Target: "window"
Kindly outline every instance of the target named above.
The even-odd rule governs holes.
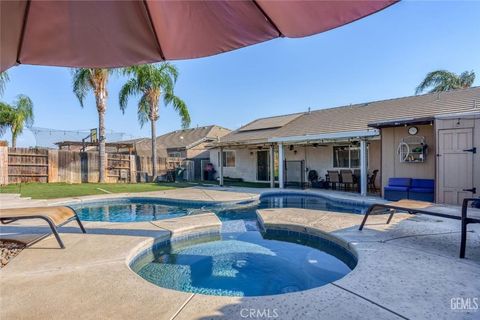
[[[235,151],[223,151],[223,167],[235,167]],[[218,161],[220,162],[220,154],[219,152],[219,157]]]
[[[180,152],[169,152],[168,155],[170,157],[175,157],[180,158],[182,157],[182,153]]]
[[[351,146],[333,146],[333,168],[360,168],[360,147],[349,145]],[[368,153],[368,148],[367,151]],[[367,158],[368,160],[368,155]]]

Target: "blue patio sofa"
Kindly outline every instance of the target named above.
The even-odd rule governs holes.
[[[410,187],[412,178],[389,178],[389,181],[388,186],[384,186],[384,198],[388,200],[394,201],[404,199],[408,199],[408,191]]]
[[[414,200],[425,201],[430,202],[434,202],[434,179],[412,179],[410,187],[408,191],[408,198]]]
[[[388,186],[384,186],[384,197],[386,200],[395,201],[403,199],[407,199],[431,202],[434,202],[434,179],[422,179],[400,178],[389,178]]]

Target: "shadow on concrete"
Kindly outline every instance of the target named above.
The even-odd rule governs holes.
[[[128,228],[123,224],[113,228],[110,225],[107,229],[100,226],[93,226],[89,227],[87,223],[85,226],[87,233],[83,234],[78,226],[74,225],[75,221],[70,224],[59,228],[58,229],[61,238],[63,234],[81,234],[87,237],[91,235],[128,236],[136,237],[155,238],[165,235],[169,235],[172,233],[168,230],[159,228],[152,224],[152,229],[132,228]],[[10,225],[6,226],[2,225],[0,228],[0,239],[7,240],[16,240],[30,245],[36,243],[38,239],[45,237],[45,235],[51,234],[51,229],[47,226],[38,226]]]

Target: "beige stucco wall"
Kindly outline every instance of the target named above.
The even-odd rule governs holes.
[[[333,170],[348,169],[350,168],[333,168],[333,144],[329,144],[331,145],[314,147],[312,146],[295,146],[294,150],[290,150],[288,146],[285,147],[285,156],[287,160],[305,160],[305,167],[309,170],[316,170],[318,173],[320,178],[324,179],[328,170]],[[369,167],[368,169],[369,173],[376,169],[380,170],[380,140],[372,140],[368,142],[369,144],[369,156],[368,161]],[[380,180],[380,172],[377,176],[377,186],[379,186]],[[308,173],[306,170],[305,175],[305,181],[308,177]]]
[[[324,178],[328,170],[338,170],[343,168],[333,168],[333,145],[315,147],[311,146],[295,146],[292,151],[287,144],[285,147],[285,156],[287,160],[305,160],[305,168],[317,171],[320,178]],[[252,148],[251,149],[243,148],[241,149],[224,149],[227,150],[232,150],[236,152],[236,165],[233,169],[228,167],[224,168],[224,177],[241,178],[245,181],[257,182],[257,156],[256,149]],[[375,169],[380,169],[380,140],[373,140],[369,142],[369,157],[368,161],[370,174]],[[219,149],[210,149],[210,161],[214,164],[215,170],[219,171],[218,164],[218,155]],[[377,177],[377,186],[379,186],[380,180],[380,172]],[[305,173],[305,182],[308,177],[307,170]]]
[[[428,146],[425,162],[421,163],[401,163],[397,151],[398,146],[402,138],[409,136],[408,127],[403,127],[405,126],[381,129],[382,157],[382,186],[387,186],[389,177],[411,177],[429,179],[435,179],[436,147],[436,142],[434,132],[434,127],[431,125],[417,125],[418,131],[417,136],[424,136],[426,143]]]
[[[235,151],[235,167],[224,167],[223,171],[224,173],[224,177],[237,178],[241,178],[245,181],[256,181],[256,161],[257,159],[255,150],[251,150],[246,148],[237,149],[233,149],[225,148],[224,151]],[[217,172],[216,176],[218,177],[219,170],[218,163],[219,149],[210,149],[210,160],[214,167]]]

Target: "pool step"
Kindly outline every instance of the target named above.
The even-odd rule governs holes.
[[[239,233],[251,231],[258,231],[260,230],[258,225],[257,220],[246,220],[241,219],[237,220],[233,220],[223,221],[222,224],[222,228],[221,232],[224,233]]]

